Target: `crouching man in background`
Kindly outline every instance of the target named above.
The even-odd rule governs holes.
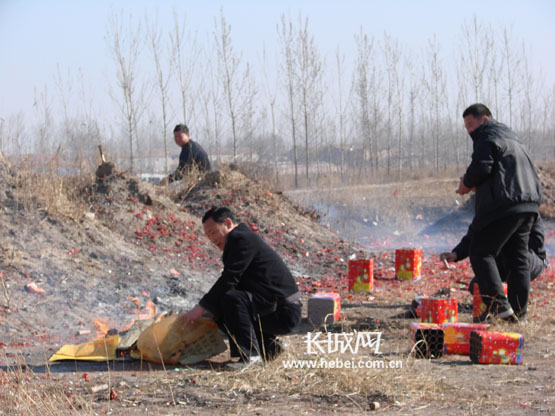
[[[548,265],[546,250],[544,244],[544,237],[543,222],[539,214],[531,228],[528,246],[529,247],[528,254],[530,274],[530,280],[532,281],[536,279]],[[440,259],[450,262],[457,262],[469,257],[469,248],[472,237],[472,226],[470,226],[467,233],[456,247],[450,252],[441,253]],[[511,272],[509,262],[502,250],[495,259],[502,282],[508,282]],[[475,276],[469,284],[468,290],[473,293],[474,283],[477,283]],[[517,311],[519,305],[511,304],[512,309]]]
[[[301,295],[291,273],[278,254],[263,241],[261,237],[243,223],[238,223],[231,211],[224,207],[214,207],[206,212],[202,220],[204,232],[209,240],[223,252],[223,270],[221,276],[193,309],[184,315],[184,325],[201,318],[206,312],[210,313],[221,329],[228,335],[231,357],[239,357],[239,362],[228,364],[228,367],[238,369],[256,363],[262,359],[272,360],[283,351],[283,345],[276,336],[290,333],[301,321]]]

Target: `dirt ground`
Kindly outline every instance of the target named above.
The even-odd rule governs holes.
[[[91,179],[79,187],[76,216],[53,209],[35,186],[33,199],[22,186],[22,173],[5,161],[0,161],[0,270],[3,284],[0,296],[0,414],[266,414],[436,414],[546,414],[555,413],[554,288],[555,271],[552,264],[533,284],[528,320],[519,324],[495,324],[495,328],[508,329],[525,335],[522,366],[475,365],[465,356],[446,355],[438,359],[416,359],[410,355],[409,324],[416,320],[407,313],[410,302],[416,295],[431,295],[446,289],[459,300],[459,322],[470,322],[470,297],[465,287],[473,274],[466,260],[448,270],[438,261],[437,250],[424,250],[422,280],[402,282],[394,279],[394,256],[392,250],[374,250],[342,238],[322,224],[318,213],[299,206],[261,181],[254,181],[231,169],[191,185],[163,189],[141,181],[131,174],[118,172],[103,179]],[[284,361],[313,359],[307,352],[306,335],[322,332],[305,321],[296,333],[284,338],[289,345],[286,353],[264,367],[254,367],[242,372],[225,371],[226,353],[198,365],[165,367],[128,358],[108,363],[62,362],[45,365],[47,358],[63,344],[87,342],[98,336],[93,320],[101,317],[109,328],[121,329],[139,315],[150,298],[160,310],[189,310],[216,279],[221,266],[218,253],[201,233],[200,216],[210,205],[229,205],[247,225],[264,237],[284,258],[303,292],[303,305],[314,291],[329,290],[341,293],[342,320],[325,329],[330,333],[373,331],[383,334],[379,356],[364,350],[352,355],[317,354],[314,359],[401,360],[401,368],[325,369],[285,368]],[[375,291],[369,294],[348,293],[344,284],[349,255],[374,258]],[[408,218],[425,215],[431,225],[452,212],[438,202],[435,215],[430,200],[412,198],[414,205],[391,215],[408,212]],[[399,198],[422,191],[423,185],[396,184],[386,190],[395,200],[381,202],[384,207],[400,206]],[[442,181],[426,183],[425,189],[450,189],[452,184]],[[455,234],[462,231],[439,227],[430,238]],[[554,170],[542,170],[543,185],[554,184]],[[548,219],[545,239],[552,241],[555,225]],[[24,288],[33,281],[44,293],[31,293]],[[549,215],[550,201],[544,211]]]

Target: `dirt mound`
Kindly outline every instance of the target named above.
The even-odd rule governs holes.
[[[160,309],[189,309],[210,286],[218,271],[217,254],[199,231],[199,221],[148,184],[143,184],[134,175],[119,173],[87,187],[79,204],[88,207],[79,220],[54,215],[42,207],[32,209],[2,201],[0,213],[0,266],[8,289],[9,302],[0,294],[0,330],[6,338],[40,344],[56,345],[61,342],[83,342],[75,335],[78,329],[95,330],[94,317],[106,317],[112,321],[107,326],[120,327],[134,319],[137,313],[137,306],[131,298],[138,299],[143,307],[150,296]],[[33,281],[44,293],[30,293],[23,288]],[[7,179],[13,180],[13,171]]]
[[[178,193],[176,198],[186,210],[200,217],[212,206],[228,206],[235,214],[239,220],[247,224],[253,231],[257,232],[274,248],[279,252],[301,284],[315,280],[334,278],[345,273],[346,268],[345,263],[348,256],[360,250],[360,246],[346,242],[331,231],[319,224],[319,216],[317,212],[307,210],[295,204],[280,192],[273,192],[268,184],[261,181],[256,181],[235,170],[224,170],[217,173],[213,173],[191,190]]]
[[[209,288],[218,276],[221,268],[220,254],[203,235],[200,217],[211,205],[227,205],[247,224],[280,252],[298,280],[301,287],[307,291],[315,290],[312,280],[340,279],[346,270],[344,260],[354,249],[317,222],[315,214],[301,210],[283,196],[237,172],[230,171],[215,179],[210,177],[189,192],[173,192],[142,181],[132,174],[114,171],[110,175],[90,180],[75,205],[83,211],[76,218],[57,215],[40,205],[23,207],[15,203],[9,203],[10,191],[16,184],[16,172],[6,164],[0,164],[0,261],[9,296],[9,306],[0,291],[0,330],[10,339],[54,346],[60,343],[77,343],[85,340],[76,335],[77,329],[94,330],[93,318],[105,317],[111,320],[108,326],[119,328],[136,317],[137,307],[132,298],[139,299],[143,307],[149,297],[156,303],[159,310],[186,310],[192,307]],[[44,293],[31,293],[25,290],[26,285],[34,282]]]

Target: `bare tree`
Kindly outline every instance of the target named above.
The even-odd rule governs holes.
[[[234,51],[231,36],[231,26],[227,23],[222,10],[221,12],[219,24],[216,20],[214,35],[217,47],[220,76],[223,88],[227,109],[231,124],[232,141],[233,151],[233,160],[237,161],[238,138],[239,134],[238,129],[238,122],[241,116],[240,111],[240,101],[246,82],[245,76],[241,72],[241,66],[242,56]]]
[[[475,14],[471,22],[465,21],[462,28],[463,36],[461,41],[462,45],[461,63],[463,70],[464,82],[469,82],[473,92],[473,98],[475,102],[480,102],[483,95],[485,79],[485,75],[487,70],[491,52],[493,51],[493,32],[491,27],[481,24]]]
[[[39,132],[36,145],[36,153],[46,155],[50,153],[51,149],[52,132],[54,121],[52,113],[53,100],[49,95],[47,86],[44,86],[43,90],[39,92],[35,89],[34,94],[34,99],[33,108],[35,112],[38,125],[36,131]]]
[[[155,65],[156,83],[158,90],[160,102],[160,107],[162,119],[162,126],[161,131],[164,147],[164,174],[167,176],[169,172],[168,153],[168,132],[169,122],[168,118],[169,102],[169,85],[172,69],[172,61],[165,55],[162,40],[162,34],[158,28],[158,23],[156,21],[150,25],[148,34],[150,46]],[[166,73],[162,62],[169,62],[168,68]]]
[[[360,134],[363,139],[362,146],[364,155],[363,160],[365,159],[366,147],[368,150],[370,169],[371,172],[378,168],[379,159],[378,152],[379,147],[377,130],[378,120],[378,97],[376,72],[376,68],[373,57],[374,51],[374,39],[369,37],[364,33],[361,28],[359,34],[354,35],[357,46],[357,53],[356,68],[354,78],[354,90],[358,99],[358,115]],[[364,167],[361,165],[359,171]]]
[[[508,123],[509,127],[513,127],[514,102],[516,93],[518,95],[518,82],[515,75],[520,72],[521,60],[520,56],[513,50],[515,47],[512,38],[511,33],[505,28],[503,32],[503,44],[502,53],[505,71],[505,86],[506,99],[508,107]]]
[[[2,158],[4,157],[2,149],[3,149],[4,141],[4,131],[5,119],[1,117],[0,118],[0,158]]]
[[[255,147],[254,138],[256,126],[256,118],[255,101],[257,93],[257,90],[253,74],[249,63],[247,61],[243,77],[244,81],[243,96],[240,104],[243,109],[242,114],[242,130],[244,133],[245,142],[248,143],[249,151],[249,160],[252,165],[254,162],[254,157]]]
[[[494,48],[491,53],[487,77],[488,91],[487,97],[489,98],[490,105],[494,114],[499,115],[500,113],[500,95],[502,86],[503,62],[503,56],[498,52],[497,48]]]
[[[337,83],[337,97],[335,101],[336,103],[336,113],[338,122],[337,131],[337,135],[339,139],[339,146],[341,155],[340,166],[340,173],[343,179],[345,171],[345,153],[346,131],[346,112],[345,103],[350,101],[350,95],[351,91],[349,88],[346,95],[345,93],[343,80],[344,76],[344,69],[345,55],[341,53],[339,47],[337,47],[336,52]]]
[[[384,41],[383,48],[388,81],[387,86],[387,120],[386,129],[387,133],[386,137],[387,165],[387,176],[389,177],[391,173],[391,152],[393,132],[394,114],[393,115],[395,104],[399,110],[397,115],[399,122],[398,126],[399,132],[398,138],[399,142],[399,166],[398,171],[400,177],[402,154],[402,102],[400,102],[400,91],[401,87],[400,74],[400,50],[398,41],[393,39],[386,33],[384,36]]]
[[[174,27],[172,33],[170,33],[170,45],[174,61],[172,63],[175,69],[181,97],[181,103],[184,123],[190,124],[194,117],[197,98],[197,90],[194,83],[198,69],[200,59],[201,51],[198,44],[196,35],[186,32],[187,20],[185,15],[182,19],[174,8],[173,16],[174,18]],[[201,84],[200,82],[197,87]]]
[[[298,78],[298,85],[305,140],[305,171],[307,183],[309,183],[309,155],[311,131],[315,121],[311,118],[317,113],[322,102],[322,92],[321,88],[323,66],[323,62],[317,49],[314,37],[309,34],[308,29],[308,18],[303,19],[299,15],[299,24],[297,38],[296,63]]]
[[[416,73],[416,69],[414,64],[414,60],[409,57],[406,64],[409,77],[409,114],[410,112],[408,131],[408,167],[411,171],[413,167],[413,146],[415,141],[416,129],[416,109],[417,105],[420,101],[419,99],[421,88],[421,82],[420,84],[421,77]]]
[[[55,82],[58,98],[62,111],[60,142],[64,150],[65,155],[69,158],[71,158],[73,163],[82,164],[86,159],[93,160],[90,156],[90,150],[94,145],[85,132],[86,122],[84,118],[78,113],[77,106],[73,105],[71,98],[77,95],[74,91],[74,81],[70,70],[68,69],[64,77],[58,65]]]
[[[527,57],[526,45],[523,42],[522,51],[523,66],[521,76],[520,85],[522,85],[521,106],[521,128],[524,134],[524,138],[529,149],[530,153],[534,153],[536,143],[532,140],[533,134],[533,126],[537,125],[537,117],[539,113],[539,109],[535,105],[539,92],[542,90],[540,82],[542,81],[532,74],[530,67],[530,63]]]
[[[284,61],[282,62],[285,74],[285,80],[287,91],[288,115],[291,126],[291,133],[293,145],[294,179],[296,189],[299,186],[298,177],[298,155],[296,131],[296,96],[295,92],[297,84],[297,79],[295,71],[294,42],[295,40],[293,24],[291,20],[282,15],[281,20],[281,28],[277,28],[283,50]]]
[[[6,155],[12,155],[17,158],[21,157],[21,155],[30,151],[31,150],[25,148],[29,146],[24,139],[25,135],[25,117],[23,111],[10,115],[5,119],[0,117],[0,127],[4,150]]]
[[[214,72],[212,64],[210,67],[210,74],[209,78],[210,82],[210,89],[209,87],[211,104],[213,115],[213,131],[214,143],[217,150],[216,156],[219,163],[220,161],[221,153],[220,139],[221,123],[221,119],[222,113],[220,104],[221,100],[221,93],[219,87],[220,85]]]
[[[271,132],[273,151],[273,158],[275,178],[277,184],[279,184],[279,175],[278,156],[277,141],[276,118],[276,105],[278,85],[278,80],[277,76],[272,77],[269,73],[268,69],[269,65],[267,59],[266,48],[263,49],[262,64],[263,77],[264,81],[262,84],[265,97],[269,107],[271,122]]]
[[[553,148],[553,156],[555,159],[555,84],[551,89],[549,94],[550,94],[549,98],[548,99],[550,103],[551,113],[550,119],[551,121],[551,136]]]
[[[59,99],[62,109],[62,119],[64,133],[66,140],[68,140],[70,144],[74,141],[75,137],[69,112],[70,103],[69,98],[74,95],[73,90],[73,84],[70,70],[68,68],[66,80],[62,75],[60,67],[58,64],[55,81],[55,85],[57,90]]]
[[[439,55],[439,44],[435,35],[428,43],[428,67],[424,74],[424,84],[426,88],[428,101],[431,112],[431,119],[429,124],[432,130],[434,163],[433,164],[435,173],[439,173],[440,157],[440,148],[439,144],[441,132],[442,115],[442,111],[448,110],[446,91],[446,80],[445,76]]]
[[[130,171],[134,170],[134,144],[137,140],[137,154],[139,154],[139,149],[137,137],[137,123],[146,107],[146,85],[140,82],[138,71],[139,58],[144,44],[142,27],[140,23],[133,27],[132,17],[128,17],[128,27],[124,28],[121,16],[112,15],[107,31],[106,39],[116,66],[117,84],[121,91],[121,99],[112,96],[119,106],[123,116],[129,140]]]
[[[554,101],[555,85],[543,96],[542,105],[542,121],[541,126],[542,140],[545,145],[544,150],[551,146],[553,151],[551,152],[544,151],[543,157],[549,158],[549,154],[552,154],[552,157],[555,156],[555,127],[554,123],[555,119],[555,103]]]

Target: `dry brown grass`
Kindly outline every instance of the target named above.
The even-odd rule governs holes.
[[[83,198],[82,191],[86,185],[90,184],[92,180],[92,173],[84,172],[76,174],[61,175],[61,164],[58,156],[44,162],[39,166],[34,166],[30,160],[23,160],[16,168],[17,173],[15,178],[14,197],[18,207],[29,212],[33,211],[39,213],[64,216],[76,221],[82,219],[86,211],[86,205]]]
[[[55,416],[72,414],[87,415],[94,415],[95,413],[88,402],[78,393],[64,383],[59,383],[52,378],[50,373],[44,374],[36,374],[21,364],[11,367],[7,367],[6,371],[0,370],[0,415],[48,415]]]
[[[256,395],[267,394],[282,400],[289,397],[314,397],[318,396],[352,398],[366,398],[366,402],[376,400],[390,403],[401,402],[407,397],[417,397],[424,395],[430,398],[440,398],[445,391],[450,391],[450,387],[442,383],[438,383],[431,372],[421,372],[415,377],[415,363],[421,366],[424,360],[416,360],[405,350],[388,356],[359,354],[352,356],[341,354],[325,354],[307,355],[305,345],[300,336],[287,339],[295,344],[275,360],[259,366],[252,366],[240,371],[221,371],[191,370],[187,372],[188,377],[195,380],[196,385],[214,387],[227,391],[245,392]],[[361,360],[382,361],[389,362],[398,361],[403,365],[399,368],[287,368],[284,363],[302,360],[320,362],[320,360],[350,362],[351,358],[357,363]]]

